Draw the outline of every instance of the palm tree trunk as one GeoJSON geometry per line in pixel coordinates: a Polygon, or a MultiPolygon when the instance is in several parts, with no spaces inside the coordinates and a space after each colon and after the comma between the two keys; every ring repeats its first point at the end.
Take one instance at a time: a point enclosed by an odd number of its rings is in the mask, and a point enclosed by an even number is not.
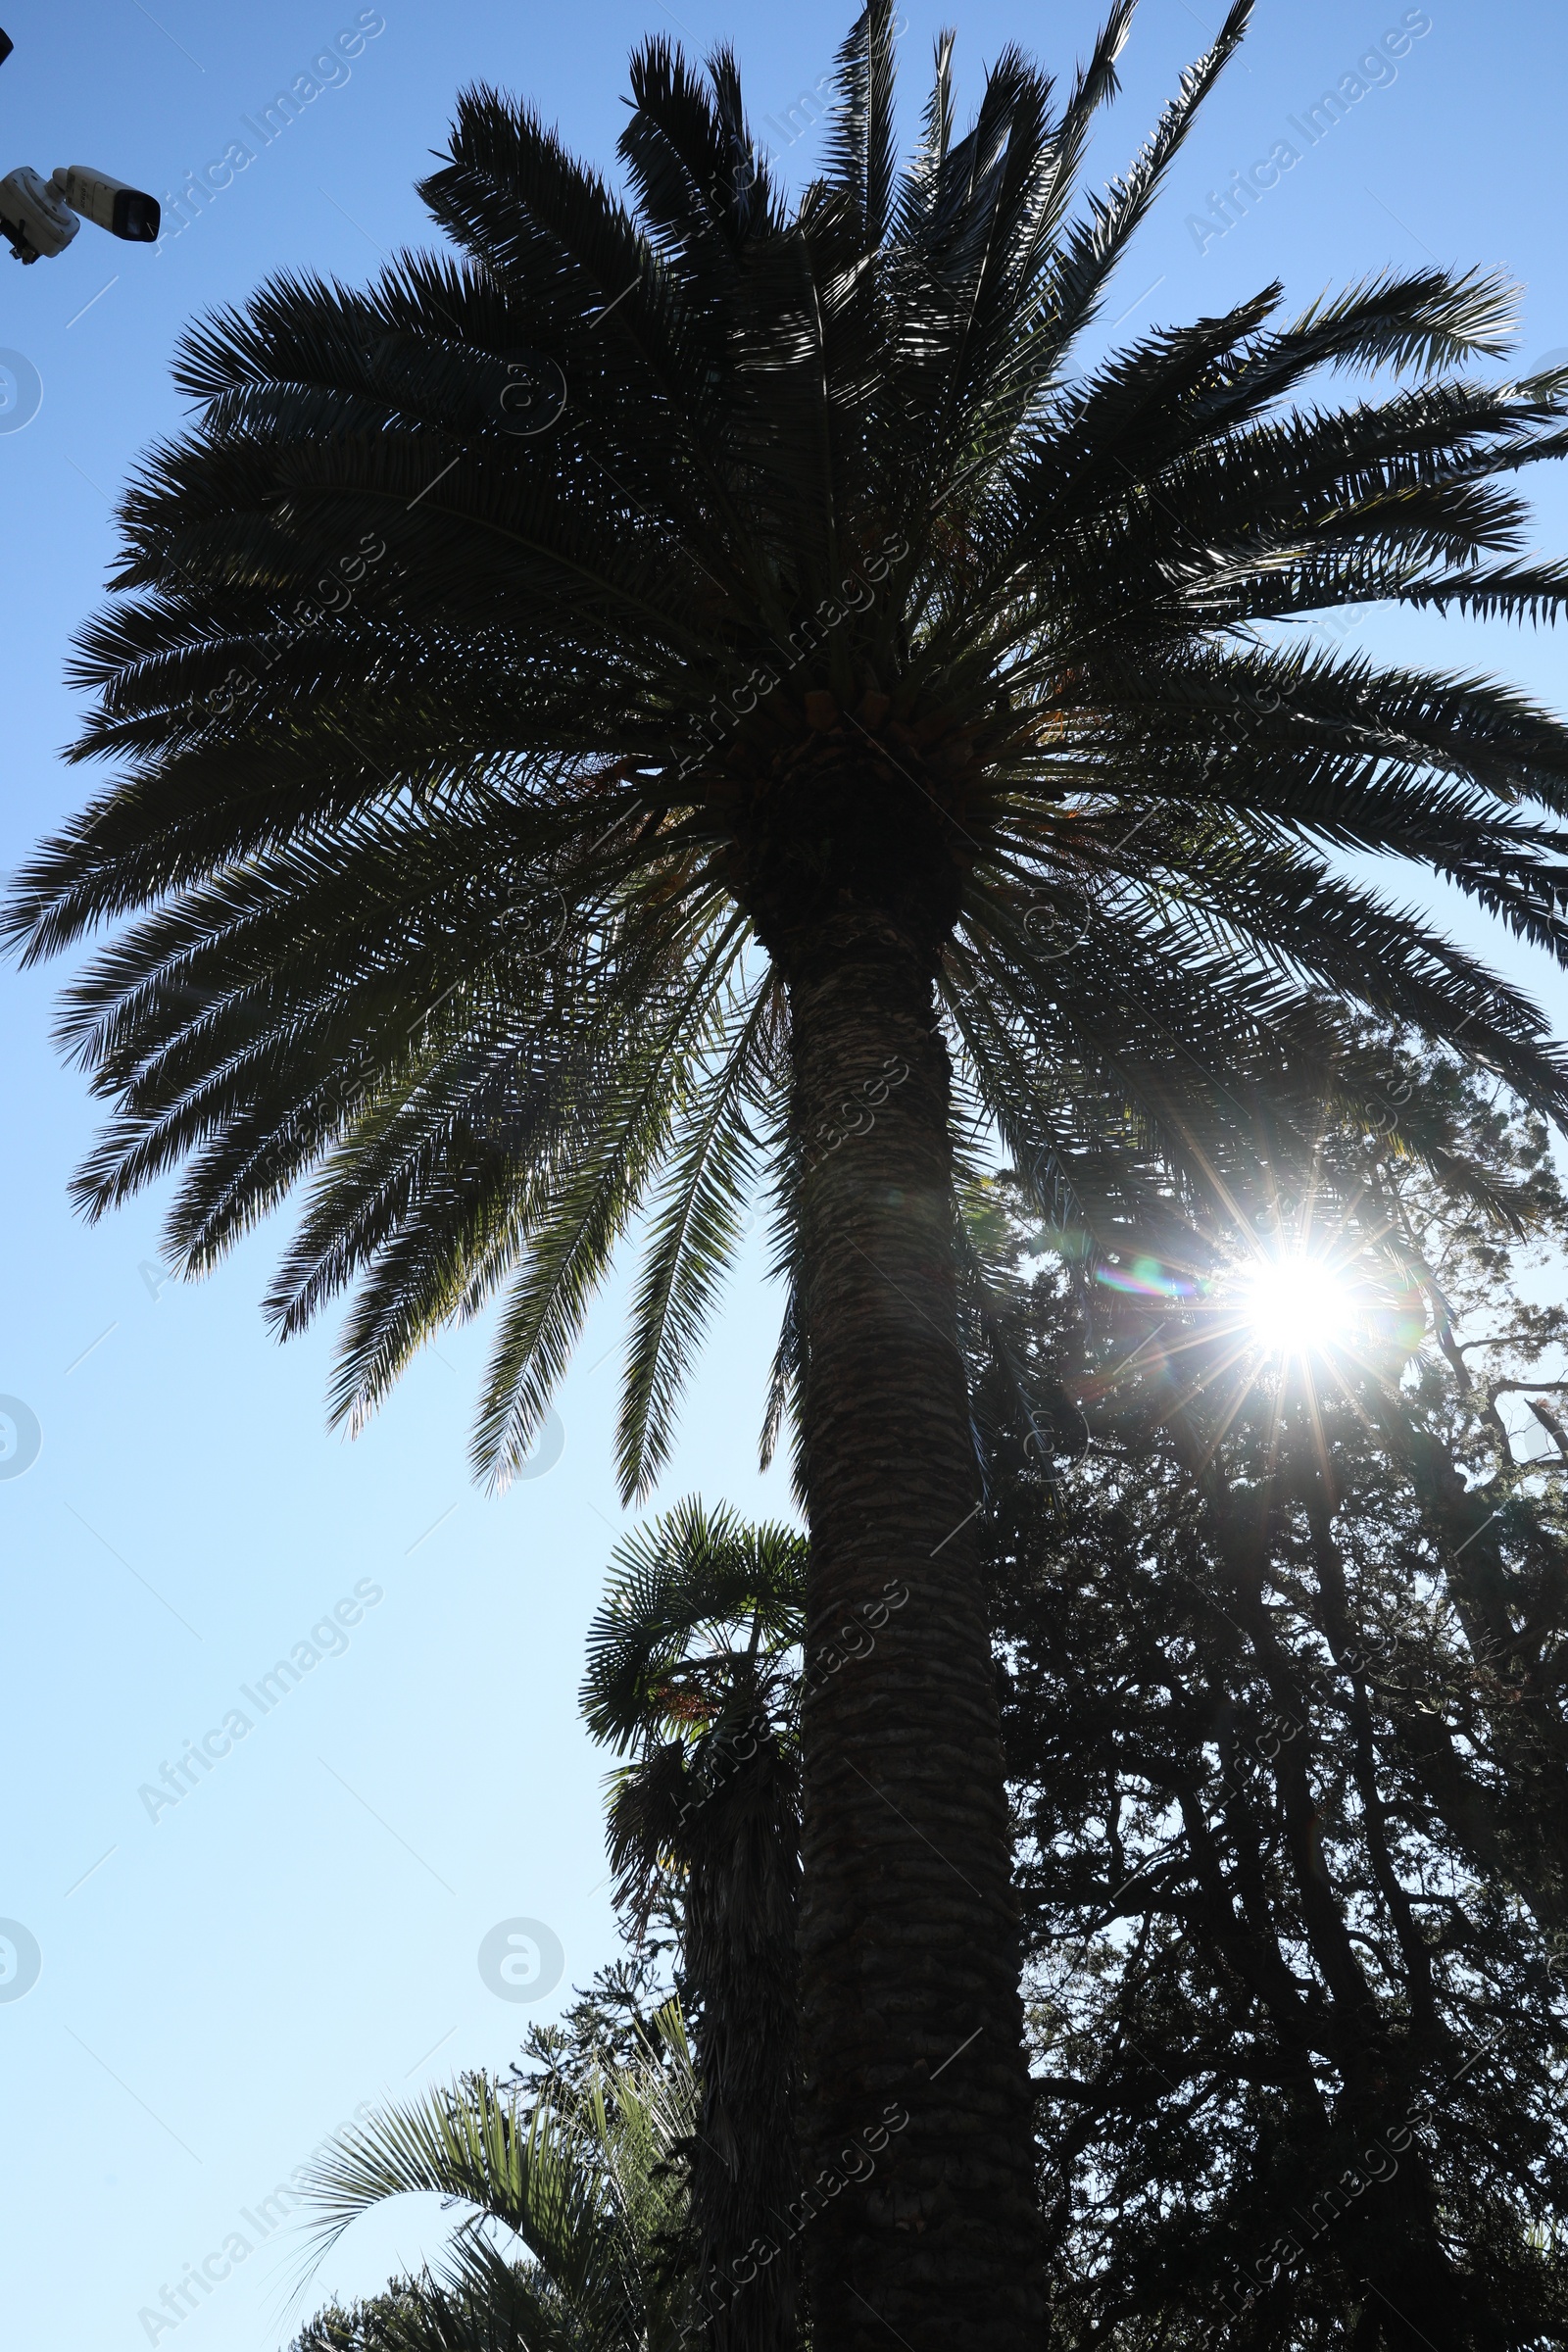
{"type": "MultiPolygon", "coordinates": [[[[799,2192],[797,2127],[799,2010],[797,1936],[799,1886],[799,1792],[795,1767],[770,1731],[763,1733],[754,1756],[727,1774],[702,1809],[687,1885],[684,1972],[696,1995],[702,2100],[691,2165],[691,2204],[700,2280],[719,2283],[706,2339],[710,2352],[793,2352],[801,2340],[800,2241],[789,2234],[788,2211],[799,2192]],[[755,2256],[759,2241],[775,2250],[760,2267],[755,2256]]],[[[736,1727],[761,1721],[760,1696],[741,1686],[736,1727]]]]}
{"type": "Polygon", "coordinates": [[[812,1552],[808,1610],[802,1971],[805,2047],[806,2250],[816,2352],[886,2352],[900,2338],[915,2352],[1003,2352],[1037,2340],[1040,2305],[1030,2090],[1022,2040],[1018,1934],[996,1686],[976,1563],[977,1476],[958,1338],[952,1221],[949,1058],[934,1026],[934,965],[896,924],[863,908],[827,918],[790,956],[795,1134],[800,1184],[803,1426],[812,1552]],[[907,1587],[907,1602],[887,1612],[889,1583],[907,1587]]]}

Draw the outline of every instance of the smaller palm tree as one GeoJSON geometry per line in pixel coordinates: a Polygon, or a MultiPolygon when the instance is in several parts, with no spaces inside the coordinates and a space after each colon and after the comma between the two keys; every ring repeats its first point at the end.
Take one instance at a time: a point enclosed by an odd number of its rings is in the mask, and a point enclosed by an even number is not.
{"type": "Polygon", "coordinates": [[[605,1599],[591,1625],[582,1707],[592,1733],[631,1759],[612,1775],[608,1842],[619,1900],[640,1923],[673,1876],[682,1916],[683,1981],[698,2048],[699,2105],[690,2156],[690,2224],[712,2352],[785,2352],[801,2338],[802,2311],[798,2251],[788,2208],[798,2193],[797,2122],[799,1991],[796,1941],[800,1877],[799,1674],[794,1655],[804,1637],[808,1540],[780,1524],[749,1526],[721,1506],[710,1514],[693,1497],[639,1531],[616,1551],[605,1599]]]}
{"type": "Polygon", "coordinates": [[[315,2168],[305,2194],[319,2216],[313,2234],[312,2269],[359,2216],[394,2196],[430,2191],[466,2209],[441,2264],[346,2312],[333,2308],[310,2325],[295,2352],[672,2352],[691,2331],[690,2291],[677,2257],[685,2200],[677,2152],[693,2127],[697,2087],[679,2011],[671,2002],[658,2015],[660,2041],[628,2068],[596,2077],[582,2093],[551,2092],[529,2103],[483,2075],[468,2076],[414,2104],[385,2110],[315,2168]]]}

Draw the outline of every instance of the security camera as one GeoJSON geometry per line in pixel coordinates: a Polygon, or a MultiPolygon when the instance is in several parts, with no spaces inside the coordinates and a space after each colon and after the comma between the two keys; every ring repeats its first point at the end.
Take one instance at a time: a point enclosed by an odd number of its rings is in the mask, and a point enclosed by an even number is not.
{"type": "Polygon", "coordinates": [[[82,217],[125,241],[152,243],[158,238],[162,212],[156,199],[102,172],[80,165],[58,168],[48,182],[29,167],[20,167],[0,180],[0,228],[16,258],[25,263],[60,254],[75,236],[82,217]]]}
{"type": "Polygon", "coordinates": [[[20,167],[0,179],[0,228],[16,258],[27,264],[62,253],[74,237],[80,224],[76,215],[54,186],[29,167],[20,167]]]}
{"type": "Polygon", "coordinates": [[[56,192],[73,211],[124,241],[155,242],[159,234],[161,212],[156,198],[82,165],[56,168],[51,180],[56,192]]]}
{"type": "MultiPolygon", "coordinates": [[[[76,235],[80,216],[125,241],[154,243],[160,234],[161,211],[155,198],[86,166],[58,167],[48,181],[29,167],[20,167],[0,179],[0,231],[16,258],[26,264],[62,253],[76,235]]],[[[0,29],[0,66],[12,55],[15,43],[0,29]]]]}

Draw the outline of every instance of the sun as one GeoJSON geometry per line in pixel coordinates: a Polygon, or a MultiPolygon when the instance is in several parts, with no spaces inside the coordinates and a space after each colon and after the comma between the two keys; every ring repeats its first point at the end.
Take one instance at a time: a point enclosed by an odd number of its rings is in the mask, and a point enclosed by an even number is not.
{"type": "Polygon", "coordinates": [[[1355,1303],[1342,1277],[1323,1258],[1297,1253],[1257,1260],[1244,1274],[1239,1304],[1242,1315],[1257,1343],[1269,1352],[1284,1357],[1315,1354],[1347,1343],[1356,1320],[1355,1303]]]}

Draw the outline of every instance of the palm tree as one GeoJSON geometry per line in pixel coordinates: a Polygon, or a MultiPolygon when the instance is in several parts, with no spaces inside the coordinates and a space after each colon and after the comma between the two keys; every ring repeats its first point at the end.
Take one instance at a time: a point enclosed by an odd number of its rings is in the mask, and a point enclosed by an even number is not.
{"type": "Polygon", "coordinates": [[[748,1526],[722,1506],[710,1513],[693,1498],[640,1530],[617,1549],[605,1597],[589,1629],[583,1714],[596,1738],[635,1757],[612,1777],[609,1842],[619,1903],[644,1921],[667,1871],[676,1875],[682,1931],[681,1987],[697,2041],[700,2098],[689,2160],[691,2216],[700,2303],[711,2308],[712,2352],[788,2352],[800,2339],[799,2242],[809,2217],[799,2209],[796,2108],[798,2056],[799,1678],[791,1658],[803,1639],[808,1544],[783,1525],[748,1526]],[[760,2267],[753,2250],[760,2240],[770,2251],[760,2267]]]}
{"type": "Polygon", "coordinates": [[[464,2211],[441,2264],[346,2312],[335,2308],[318,2317],[300,2340],[299,2352],[323,2352],[340,2345],[358,2352],[673,2352],[691,2332],[689,2286],[669,2253],[683,2226],[678,2148],[692,2127],[696,2089],[678,2010],[670,2003],[659,2019],[661,2045],[575,2097],[544,2096],[527,2108],[485,2076],[470,2076],[415,2103],[383,2112],[317,2166],[304,2193],[317,2215],[311,2268],[360,2215],[393,2196],[433,2192],[464,2211]]]}
{"type": "Polygon", "coordinates": [[[453,251],[402,257],[367,291],[289,274],[186,336],[177,376],[202,411],[129,489],[115,601],[83,637],[76,675],[100,696],[77,750],[125,767],[23,875],[12,927],[33,956],[133,915],[74,987],[65,1032],[116,1114],[79,1179],[91,1214],[183,1162],[170,1247],[195,1274],[301,1183],[311,1190],[270,1304],[283,1335],[353,1288],[333,1409],[357,1425],[439,1326],[502,1299],[475,1449],[497,1478],[524,1456],[617,1242],[647,1209],[619,1438],[627,1493],[655,1479],[756,1171],[769,1165],[787,1301],[769,1427],[792,1402],[812,1541],[808,1647],[900,1578],[912,1596],[870,1656],[807,1695],[802,1947],[807,2148],[820,2169],[900,2101],[909,2128],[806,2237],[821,2346],[1017,2346],[1037,2323],[1036,2223],[1002,1746],[975,1556],[976,1473],[957,1327],[954,1187],[987,1119],[1026,1175],[1034,1204],[1101,1249],[1163,1190],[1244,1204],[1261,1136],[1274,1168],[1306,1169],[1317,1116],[1379,1117],[1379,1066],[1348,1043],[1357,1009],[1445,1038],[1555,1114],[1565,1083],[1529,1000],[1343,866],[1343,851],[1417,861],[1560,957],[1564,943],[1554,825],[1568,799],[1568,733],[1501,685],[1321,651],[1296,625],[1344,605],[1554,616],[1568,573],[1518,559],[1524,512],[1501,477],[1564,448],[1568,370],[1511,383],[1455,372],[1507,347],[1507,289],[1436,270],[1364,282],[1285,321],[1278,289],[1070,371],[1118,264],[1250,13],[1240,0],[1123,178],[1073,206],[1076,177],[1134,13],[1126,0],[1062,91],[1009,48],[957,136],[945,36],[918,153],[895,165],[891,0],[870,0],[843,48],[824,171],[791,204],[752,141],[730,52],[697,74],[660,38],[634,57],[622,202],[525,108],[473,89],[424,195],[453,251]],[[1406,378],[1325,407],[1297,396],[1323,369],[1406,378]]]}

